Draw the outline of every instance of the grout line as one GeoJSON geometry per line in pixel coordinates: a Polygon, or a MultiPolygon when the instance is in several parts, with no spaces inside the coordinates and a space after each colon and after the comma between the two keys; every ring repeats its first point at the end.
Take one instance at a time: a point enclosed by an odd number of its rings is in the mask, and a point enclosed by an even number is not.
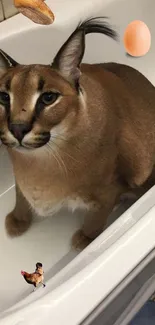
{"type": "MultiPolygon", "coordinates": [[[[11,4],[15,7],[13,8],[16,9],[16,11],[12,11],[11,15],[7,16],[6,17],[7,13],[7,12],[5,8],[4,3],[5,0],[0,0],[1,4],[2,4],[2,8],[4,19],[2,20],[6,20],[18,14],[19,14],[19,12],[16,8],[13,3],[11,4]]],[[[12,2],[14,1],[10,1],[10,5],[11,3],[12,2]]]]}
{"type": "Polygon", "coordinates": [[[5,13],[3,1],[1,0],[0,0],[2,8],[4,20],[7,19],[5,17],[5,13]]]}
{"type": "Polygon", "coordinates": [[[14,185],[13,185],[6,190],[6,191],[1,194],[0,193],[0,198],[2,198],[2,196],[6,194],[8,192],[13,188],[16,186],[14,185]]]}

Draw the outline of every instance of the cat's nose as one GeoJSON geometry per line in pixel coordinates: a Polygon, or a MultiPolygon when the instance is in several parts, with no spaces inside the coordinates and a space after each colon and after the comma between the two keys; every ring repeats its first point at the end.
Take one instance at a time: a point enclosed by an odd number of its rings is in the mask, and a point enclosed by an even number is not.
{"type": "Polygon", "coordinates": [[[11,123],[13,124],[10,124],[9,128],[11,132],[18,141],[21,142],[24,137],[30,130],[31,129],[29,124],[17,124],[11,123]]]}

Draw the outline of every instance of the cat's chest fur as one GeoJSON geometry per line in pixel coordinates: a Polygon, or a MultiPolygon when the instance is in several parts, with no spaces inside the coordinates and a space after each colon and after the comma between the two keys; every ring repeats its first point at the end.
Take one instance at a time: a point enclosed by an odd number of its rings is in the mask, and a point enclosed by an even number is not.
{"type": "Polygon", "coordinates": [[[42,192],[38,191],[35,190],[31,192],[32,195],[25,193],[25,195],[28,201],[37,215],[42,217],[46,217],[51,216],[55,214],[61,210],[63,208],[67,208],[73,212],[77,209],[88,210],[89,210],[90,206],[90,204],[86,202],[81,198],[75,194],[74,194],[67,196],[64,195],[64,197],[60,196],[59,197],[54,194],[51,193],[51,197],[49,197],[48,192],[46,197],[46,192],[42,192]]]}
{"type": "Polygon", "coordinates": [[[55,214],[63,208],[67,208],[72,211],[75,211],[76,209],[89,210],[92,205],[84,199],[85,198],[80,197],[76,191],[70,190],[67,184],[55,183],[50,182],[45,182],[41,184],[33,182],[27,180],[27,182],[22,180],[18,183],[23,194],[27,200],[34,211],[38,216],[45,217],[51,216],[55,214]]]}
{"type": "Polygon", "coordinates": [[[37,215],[44,217],[50,216],[56,213],[64,207],[69,209],[73,211],[77,209],[90,209],[90,204],[83,197],[79,195],[74,187],[74,183],[72,177],[66,178],[66,175],[61,175],[57,167],[52,164],[54,163],[45,157],[43,160],[39,159],[38,161],[34,160],[29,160],[25,161],[25,159],[16,159],[16,164],[14,159],[13,161],[14,165],[14,169],[17,183],[21,191],[37,215]]]}

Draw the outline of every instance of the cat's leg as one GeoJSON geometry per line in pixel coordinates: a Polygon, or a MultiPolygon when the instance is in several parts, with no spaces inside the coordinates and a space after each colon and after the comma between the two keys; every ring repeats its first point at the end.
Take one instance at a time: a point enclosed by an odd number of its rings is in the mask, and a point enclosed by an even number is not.
{"type": "Polygon", "coordinates": [[[73,235],[72,240],[72,247],[76,249],[77,250],[81,250],[83,249],[93,241],[97,236],[101,234],[103,230],[106,225],[108,217],[113,210],[114,207],[119,197],[123,191],[123,190],[119,184],[118,186],[114,185],[110,186],[108,187],[110,188],[103,189],[103,193],[100,198],[100,203],[98,202],[94,203],[94,207],[86,213],[85,219],[84,222],[82,229],[79,230],[73,235]]]}
{"type": "Polygon", "coordinates": [[[20,190],[17,184],[16,187],[16,203],[15,207],[13,211],[7,215],[5,222],[6,229],[7,233],[10,237],[14,237],[22,235],[25,231],[27,231],[31,224],[32,218],[32,212],[30,207],[27,201],[20,190]]]}
{"type": "Polygon", "coordinates": [[[110,208],[112,209],[107,209],[103,207],[102,207],[97,211],[90,211],[86,214],[84,223],[82,229],[79,230],[73,235],[72,240],[72,247],[78,251],[83,249],[91,243],[97,236],[101,234],[106,224],[107,219],[110,213],[111,213],[114,206],[110,208]]]}

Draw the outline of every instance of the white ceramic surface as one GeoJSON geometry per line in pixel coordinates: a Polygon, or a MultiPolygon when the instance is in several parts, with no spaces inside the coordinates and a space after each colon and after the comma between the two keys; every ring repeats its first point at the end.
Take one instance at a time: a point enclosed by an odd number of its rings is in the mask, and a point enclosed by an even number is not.
{"type": "MultiPolygon", "coordinates": [[[[155,188],[148,193],[115,222],[95,241],[84,251],[76,257],[76,253],[70,250],[70,241],[72,234],[80,225],[79,213],[72,215],[67,211],[62,211],[60,215],[54,218],[35,222],[30,231],[20,238],[12,240],[7,238],[4,229],[4,217],[11,209],[14,203],[14,194],[12,169],[5,150],[1,148],[0,153],[0,242],[1,276],[3,280],[0,287],[0,325],[34,325],[49,324],[60,325],[64,324],[71,325],[78,325],[119,283],[149,252],[154,246],[155,209],[154,204],[155,188]],[[33,271],[34,265],[39,260],[44,264],[47,283],[46,289],[39,288],[36,293],[31,294],[32,289],[26,284],[20,275],[20,270],[33,271]]],[[[135,67],[141,71],[155,84],[155,75],[154,66],[155,48],[154,39],[155,35],[154,22],[155,2],[143,0],[110,0],[84,0],[62,0],[52,1],[48,1],[56,15],[56,21],[51,27],[40,27],[35,25],[22,15],[18,15],[0,24],[0,47],[11,55],[18,61],[22,63],[49,63],[60,46],[80,20],[90,16],[99,15],[110,16],[110,20],[120,33],[120,39],[122,40],[124,28],[131,20],[138,19],[144,20],[150,28],[152,36],[152,46],[150,52],[144,58],[136,59],[126,57],[122,42],[118,44],[102,35],[89,35],[86,42],[87,46],[84,61],[91,62],[97,62],[114,61],[126,63],[135,67]]]]}

